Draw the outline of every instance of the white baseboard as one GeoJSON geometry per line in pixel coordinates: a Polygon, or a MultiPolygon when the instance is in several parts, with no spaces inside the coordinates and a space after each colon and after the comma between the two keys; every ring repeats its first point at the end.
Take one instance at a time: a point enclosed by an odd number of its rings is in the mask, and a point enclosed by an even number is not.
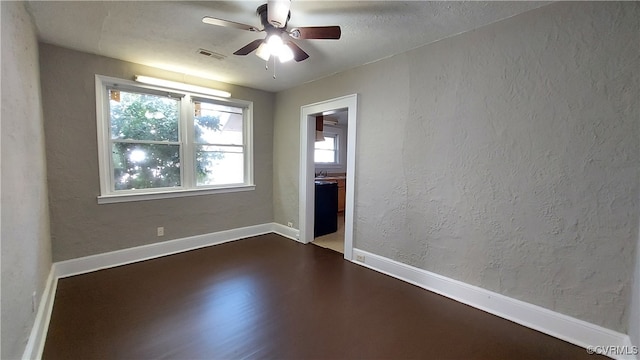
{"type": "Polygon", "coordinates": [[[34,324],[31,332],[24,352],[22,358],[23,360],[32,359],[40,359],[43,351],[47,332],[51,315],[57,284],[57,279],[55,276],[53,265],[46,281],[44,290],[41,296],[34,324]]]}
{"type": "MultiPolygon", "coordinates": [[[[353,262],[391,276],[495,315],[585,348],[592,346],[615,346],[631,348],[629,336],[621,333],[532,304],[505,296],[494,292],[408,265],[374,254],[353,248],[353,262]]],[[[635,359],[635,357],[623,356],[611,356],[620,359],[635,359]]]]}
{"type": "Polygon", "coordinates": [[[284,225],[277,223],[272,223],[272,231],[277,234],[290,239],[293,240],[300,242],[299,235],[299,230],[294,228],[288,227],[284,225]]]}
{"type": "Polygon", "coordinates": [[[56,277],[61,278],[132,263],[151,259],[201,248],[245,238],[273,232],[273,223],[263,224],[228,230],[178,239],[130,248],[58,262],[54,263],[55,273],[56,277]]]}

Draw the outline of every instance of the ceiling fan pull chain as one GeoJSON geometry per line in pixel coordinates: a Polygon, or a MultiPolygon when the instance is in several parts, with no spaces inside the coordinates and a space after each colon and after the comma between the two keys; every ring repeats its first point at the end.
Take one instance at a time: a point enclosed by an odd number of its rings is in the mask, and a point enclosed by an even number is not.
{"type": "Polygon", "coordinates": [[[273,58],[273,79],[276,79],[276,56],[271,57],[273,58]]]}

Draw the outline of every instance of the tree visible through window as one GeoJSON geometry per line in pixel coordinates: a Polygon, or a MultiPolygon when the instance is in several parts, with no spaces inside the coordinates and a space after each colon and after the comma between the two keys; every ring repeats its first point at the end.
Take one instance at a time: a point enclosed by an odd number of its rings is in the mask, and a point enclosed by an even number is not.
{"type": "Polygon", "coordinates": [[[180,161],[179,122],[179,100],[153,95],[120,91],[110,89],[110,116],[114,185],[115,190],[142,189],[164,187],[181,186],[180,161]]]}

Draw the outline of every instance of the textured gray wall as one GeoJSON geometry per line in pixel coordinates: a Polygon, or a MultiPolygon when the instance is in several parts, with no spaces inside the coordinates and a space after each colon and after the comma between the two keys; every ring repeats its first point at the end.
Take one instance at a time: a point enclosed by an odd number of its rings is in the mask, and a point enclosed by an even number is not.
{"type": "Polygon", "coordinates": [[[32,293],[36,291],[36,301],[40,300],[51,265],[51,254],[47,197],[44,133],[41,109],[37,41],[34,28],[22,2],[1,2],[2,45],[1,68],[1,186],[1,295],[1,359],[16,359],[22,357],[36,315],[32,310],[32,293]]]}
{"type": "Polygon", "coordinates": [[[40,56],[50,201],[51,231],[54,261],[58,261],[179,238],[264,223],[273,222],[272,179],[273,102],[275,97],[272,93],[220,83],[182,77],[181,75],[136,64],[75,51],[47,44],[40,44],[40,56]],[[217,88],[231,92],[233,98],[254,101],[254,166],[256,190],[251,191],[180,198],[98,205],[96,198],[100,192],[98,167],[94,74],[130,79],[136,74],[141,74],[217,88]],[[156,237],[157,226],[165,227],[165,237],[156,237]]]}
{"type": "Polygon", "coordinates": [[[277,222],[298,221],[299,113],[302,105],[352,93],[360,93],[356,164],[355,247],[625,333],[638,232],[639,164],[640,3],[555,3],[473,31],[277,94],[274,151],[274,215],[277,222]]]}

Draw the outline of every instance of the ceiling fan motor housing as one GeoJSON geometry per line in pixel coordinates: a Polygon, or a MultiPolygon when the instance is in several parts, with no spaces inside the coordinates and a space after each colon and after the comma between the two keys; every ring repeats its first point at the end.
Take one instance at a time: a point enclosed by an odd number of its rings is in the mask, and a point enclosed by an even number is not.
{"type": "Polygon", "coordinates": [[[285,28],[290,18],[290,10],[291,0],[268,0],[267,6],[269,10],[267,14],[268,23],[277,28],[285,28]]]}
{"type": "Polygon", "coordinates": [[[289,10],[287,10],[287,17],[283,20],[284,24],[282,24],[280,20],[271,18],[269,17],[268,4],[263,4],[258,7],[256,11],[257,15],[260,17],[260,21],[264,29],[266,30],[269,28],[285,28],[289,20],[290,20],[291,14],[289,10]]]}

